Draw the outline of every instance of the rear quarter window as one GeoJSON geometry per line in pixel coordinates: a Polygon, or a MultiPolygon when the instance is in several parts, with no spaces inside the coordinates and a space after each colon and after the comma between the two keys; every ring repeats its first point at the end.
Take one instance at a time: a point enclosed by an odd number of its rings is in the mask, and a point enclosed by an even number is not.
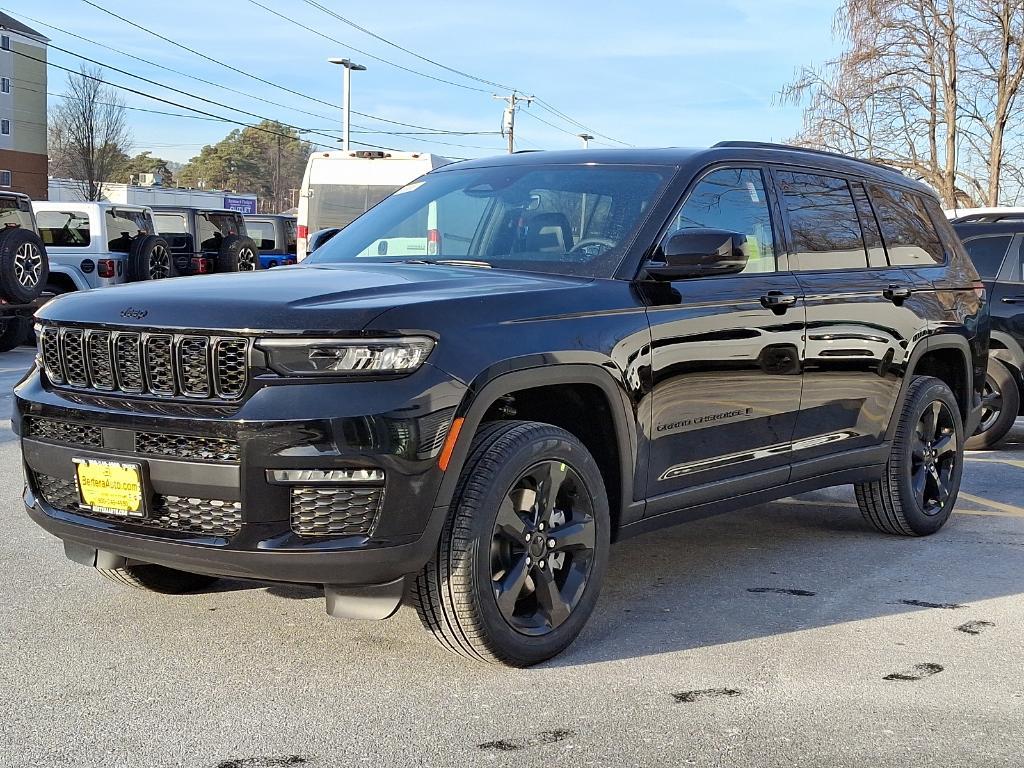
{"type": "Polygon", "coordinates": [[[41,239],[46,246],[59,247],[86,247],[90,245],[91,239],[89,216],[87,211],[69,209],[60,211],[53,210],[39,211],[36,217],[41,239]]]}
{"type": "Polygon", "coordinates": [[[929,215],[923,198],[918,194],[894,187],[870,184],[869,191],[874,209],[882,231],[890,264],[899,266],[922,267],[945,263],[945,251],[936,228],[929,215]]]}

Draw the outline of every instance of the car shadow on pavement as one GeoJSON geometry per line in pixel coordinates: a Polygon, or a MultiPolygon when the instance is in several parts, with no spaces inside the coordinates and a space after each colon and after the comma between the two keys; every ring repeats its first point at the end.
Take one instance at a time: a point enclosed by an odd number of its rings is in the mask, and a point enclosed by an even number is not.
{"type": "Polygon", "coordinates": [[[984,610],[964,610],[978,601],[1024,593],[1024,516],[980,510],[962,501],[947,526],[936,535],[922,539],[887,536],[872,530],[862,521],[849,487],[785,500],[695,522],[629,540],[614,547],[598,606],[576,643],[549,665],[572,666],[682,651],[920,610],[949,610],[951,630],[966,619],[985,620],[984,610]]]}

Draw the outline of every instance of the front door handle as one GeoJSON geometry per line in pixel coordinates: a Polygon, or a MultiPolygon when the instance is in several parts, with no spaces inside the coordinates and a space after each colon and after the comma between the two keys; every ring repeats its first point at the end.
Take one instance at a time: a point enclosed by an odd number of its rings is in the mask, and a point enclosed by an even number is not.
{"type": "Polygon", "coordinates": [[[1001,299],[1002,302],[1008,304],[1024,304],[1024,296],[1012,296],[1010,297],[1005,297],[1001,299]]]}
{"type": "Polygon", "coordinates": [[[780,315],[785,313],[788,308],[796,305],[798,299],[797,295],[787,294],[781,291],[770,291],[762,296],[760,300],[762,305],[767,309],[771,310],[775,313],[780,315]]]}
{"type": "Polygon", "coordinates": [[[897,305],[901,304],[912,295],[912,289],[908,287],[892,284],[883,290],[883,297],[897,305]]]}

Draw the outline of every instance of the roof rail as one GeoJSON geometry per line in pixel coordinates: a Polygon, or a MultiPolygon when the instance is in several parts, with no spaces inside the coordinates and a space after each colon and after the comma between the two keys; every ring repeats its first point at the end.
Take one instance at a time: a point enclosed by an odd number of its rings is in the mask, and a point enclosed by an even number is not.
{"type": "Polygon", "coordinates": [[[838,158],[866,164],[894,172],[900,172],[880,162],[858,158],[832,151],[792,145],[767,142],[730,140],[716,143],[712,148],[736,148],[771,149],[795,151],[838,158]]]}

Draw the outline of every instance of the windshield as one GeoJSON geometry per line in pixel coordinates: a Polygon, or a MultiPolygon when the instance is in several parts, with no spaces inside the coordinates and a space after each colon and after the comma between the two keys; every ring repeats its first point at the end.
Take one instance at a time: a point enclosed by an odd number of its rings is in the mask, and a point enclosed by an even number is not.
{"type": "Polygon", "coordinates": [[[670,174],[668,169],[645,167],[533,166],[452,170],[430,174],[405,187],[348,226],[310,257],[310,263],[347,263],[422,260],[452,260],[493,267],[596,277],[611,277],[633,235],[670,174]]]}

